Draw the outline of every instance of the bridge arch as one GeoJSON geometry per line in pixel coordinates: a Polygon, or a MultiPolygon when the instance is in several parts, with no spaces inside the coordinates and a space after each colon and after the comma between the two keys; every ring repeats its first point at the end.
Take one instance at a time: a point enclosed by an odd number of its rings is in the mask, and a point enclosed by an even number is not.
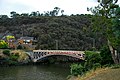
{"type": "Polygon", "coordinates": [[[57,55],[64,56],[68,56],[79,59],[84,60],[85,55],[84,57],[84,51],[72,51],[58,50],[33,50],[33,54],[32,52],[31,57],[33,61],[33,62],[37,62],[37,61],[46,57],[53,56],[59,56],[57,55]]]}

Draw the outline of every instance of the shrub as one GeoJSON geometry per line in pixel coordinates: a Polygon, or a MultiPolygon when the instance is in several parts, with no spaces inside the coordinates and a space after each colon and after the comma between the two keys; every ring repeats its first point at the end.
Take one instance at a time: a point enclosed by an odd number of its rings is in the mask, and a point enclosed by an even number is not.
{"type": "Polygon", "coordinates": [[[17,48],[18,49],[23,49],[22,45],[18,45],[17,48]]]}
{"type": "Polygon", "coordinates": [[[100,51],[101,59],[102,57],[101,64],[104,65],[109,64],[113,64],[114,63],[112,58],[111,53],[108,47],[106,46],[102,47],[102,49],[100,51]]]}
{"type": "Polygon", "coordinates": [[[17,65],[19,63],[16,61],[9,60],[8,63],[10,65],[17,65]]]}
{"type": "Polygon", "coordinates": [[[8,48],[8,44],[3,40],[0,40],[0,48],[3,49],[7,49],[8,48]]]}
{"type": "Polygon", "coordinates": [[[10,56],[10,60],[14,61],[18,61],[19,55],[15,55],[13,54],[11,55],[10,56]]]}
{"type": "Polygon", "coordinates": [[[10,50],[4,50],[3,53],[4,54],[8,56],[10,56],[10,50]]]}
{"type": "Polygon", "coordinates": [[[115,69],[120,68],[120,64],[115,64],[110,67],[113,69],[115,69]]]}
{"type": "Polygon", "coordinates": [[[97,63],[93,64],[93,69],[96,70],[96,69],[101,67],[101,64],[100,63],[97,63]]]}
{"type": "Polygon", "coordinates": [[[69,67],[71,67],[71,74],[75,76],[84,74],[85,70],[84,66],[83,66],[80,64],[73,64],[69,67]]]}
{"type": "Polygon", "coordinates": [[[93,65],[97,63],[98,65],[98,63],[101,64],[101,59],[102,59],[99,53],[91,51],[85,51],[85,57],[86,55],[85,59],[86,61],[84,65],[87,71],[88,70],[89,70],[95,67],[96,68],[98,66],[93,65]]]}

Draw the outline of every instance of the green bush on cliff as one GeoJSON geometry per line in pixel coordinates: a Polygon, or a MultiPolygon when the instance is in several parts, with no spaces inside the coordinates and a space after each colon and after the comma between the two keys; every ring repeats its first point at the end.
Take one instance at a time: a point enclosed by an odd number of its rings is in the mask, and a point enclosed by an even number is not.
{"type": "Polygon", "coordinates": [[[10,50],[4,50],[3,53],[5,55],[10,56],[10,50]]]}
{"type": "Polygon", "coordinates": [[[14,61],[18,61],[19,55],[15,54],[11,54],[10,56],[10,60],[14,61]]]}

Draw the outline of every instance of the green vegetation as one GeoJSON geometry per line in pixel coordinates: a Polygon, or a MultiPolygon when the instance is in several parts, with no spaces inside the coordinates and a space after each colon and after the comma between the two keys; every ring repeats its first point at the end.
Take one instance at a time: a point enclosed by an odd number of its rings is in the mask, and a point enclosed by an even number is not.
{"type": "Polygon", "coordinates": [[[75,76],[79,75],[83,75],[84,71],[85,73],[85,68],[80,64],[75,64],[71,65],[71,74],[75,76]]]}
{"type": "Polygon", "coordinates": [[[11,54],[10,56],[10,60],[14,61],[18,61],[19,57],[19,54],[11,54]]]}
{"type": "Polygon", "coordinates": [[[101,64],[104,65],[109,65],[114,64],[111,54],[111,53],[108,47],[106,46],[104,46],[100,51],[100,55],[102,59],[101,60],[101,64]]]}
{"type": "Polygon", "coordinates": [[[81,64],[82,63],[78,64],[72,64],[71,67],[71,75],[77,76],[80,75],[84,75],[86,72],[92,70],[90,69],[94,69],[94,70],[101,67],[101,63],[102,57],[101,59],[100,53],[95,52],[91,51],[85,51],[86,59],[85,57],[85,62],[81,64]]]}
{"type": "MultiPolygon", "coordinates": [[[[0,19],[0,32],[10,31],[11,33],[15,34],[16,38],[18,38],[22,36],[32,36],[37,40],[37,44],[36,49],[48,49],[53,50],[51,49],[56,49],[56,44],[58,45],[57,49],[62,50],[85,50],[85,60],[83,63],[71,65],[71,75],[76,76],[80,75],[81,76],[88,73],[90,71],[94,71],[98,68],[102,68],[110,66],[114,64],[115,63],[116,64],[120,64],[120,13],[120,9],[119,5],[117,5],[118,0],[98,0],[99,5],[94,8],[88,8],[88,11],[92,11],[93,15],[86,15],[82,14],[72,15],[68,16],[63,14],[64,10],[60,10],[61,9],[57,7],[55,7],[52,11],[48,11],[44,13],[35,12],[31,12],[31,14],[23,13],[25,14],[20,14],[14,11],[11,12],[11,18],[6,17],[8,16],[3,15],[0,19]],[[58,16],[58,15],[60,11],[62,15],[58,16]],[[100,51],[101,52],[96,52],[96,51],[100,51]]],[[[5,51],[4,50],[4,54],[9,56],[9,58],[6,58],[6,61],[10,59],[10,63],[15,63],[15,61],[24,61],[25,57],[21,57],[21,55],[15,55],[19,53],[20,52],[15,52],[16,54],[9,55],[9,52],[5,51]]],[[[8,47],[7,43],[1,40],[0,43],[0,48],[6,48],[8,47]]],[[[112,68],[119,68],[119,66],[117,65],[112,68]]],[[[18,50],[22,48],[22,46],[18,46],[18,50]]],[[[53,60],[50,61],[53,62],[53,60]]]]}
{"type": "Polygon", "coordinates": [[[0,64],[3,65],[17,65],[27,63],[29,62],[29,57],[28,56],[24,51],[20,50],[4,50],[0,51],[1,52],[3,53],[0,53],[1,54],[0,57],[0,61],[1,63],[0,64]]]}
{"type": "Polygon", "coordinates": [[[4,50],[3,53],[4,54],[8,56],[10,56],[10,50],[4,50]]]}
{"type": "MultiPolygon", "coordinates": [[[[112,66],[112,68],[119,68],[120,60],[120,55],[119,57],[120,51],[120,31],[119,27],[120,23],[119,17],[120,19],[120,9],[119,5],[115,4],[119,1],[117,0],[98,0],[99,5],[94,8],[88,8],[88,11],[90,11],[95,15],[92,18],[91,30],[92,29],[94,35],[96,36],[96,34],[94,33],[99,32],[101,35],[102,33],[104,38],[105,36],[106,40],[106,44],[103,46],[109,46],[107,47],[102,47],[101,51],[99,52],[101,53],[96,54],[93,52],[87,52],[86,55],[86,60],[84,64],[85,65],[81,65],[86,69],[87,73],[85,71],[84,74],[90,73],[88,72],[93,70],[93,71],[95,72],[91,72],[94,74],[92,74],[93,76],[96,71],[94,71],[95,70],[98,68],[101,68],[108,67],[112,66]],[[115,64],[113,63],[118,64],[113,66],[111,65],[113,64],[115,64]]],[[[100,80],[107,80],[107,79],[114,80],[120,80],[118,79],[120,78],[116,77],[116,79],[111,78],[107,78],[110,76],[108,76],[104,74],[102,78],[102,76],[100,77],[94,78],[91,79],[93,80],[95,79],[100,80]],[[105,77],[105,76],[108,77],[106,78],[105,77]]],[[[75,71],[79,74],[76,75],[81,75],[81,73],[78,73],[81,67],[78,66],[80,65],[77,65],[76,68],[71,67],[71,70],[77,70],[75,71]],[[77,68],[79,67],[79,69],[77,68]]],[[[88,77],[87,78],[81,79],[83,78],[78,78],[81,80],[87,80],[85,79],[91,80],[89,77],[92,77],[88,75],[87,75],[88,77]]],[[[110,74],[115,75],[117,74],[112,74],[110,71],[110,74]]],[[[74,75],[73,73],[70,74],[74,75]]],[[[118,76],[119,76],[120,75],[116,75],[118,76]]],[[[74,63],[73,65],[75,65],[74,63]]]]}
{"type": "Polygon", "coordinates": [[[7,35],[6,38],[7,40],[14,39],[16,38],[13,36],[7,35]]]}
{"type": "Polygon", "coordinates": [[[92,31],[90,25],[91,27],[91,20],[93,16],[91,15],[72,15],[70,16],[49,16],[31,17],[26,17],[22,18],[20,17],[14,18],[0,19],[0,32],[3,33],[8,30],[10,33],[15,34],[16,39],[20,38],[22,35],[25,36],[33,36],[37,41],[37,45],[36,49],[56,49],[56,39],[58,42],[58,49],[65,50],[92,50],[93,48],[93,40],[95,40],[95,46],[96,50],[99,50],[102,45],[106,44],[106,42],[105,38],[101,37],[97,37],[102,35],[98,33],[97,32],[95,37],[92,31]]]}
{"type": "Polygon", "coordinates": [[[18,49],[23,49],[22,45],[18,45],[17,48],[18,49]]]}
{"type": "Polygon", "coordinates": [[[84,75],[83,76],[73,77],[70,79],[68,80],[119,80],[120,76],[119,77],[120,71],[119,67],[118,69],[102,68],[99,68],[95,70],[91,70],[84,75]]]}
{"type": "MultiPolygon", "coordinates": [[[[120,78],[119,73],[120,75],[120,69],[107,69],[102,71],[98,73],[97,72],[96,70],[96,74],[89,79],[90,80],[119,80],[120,78]]],[[[85,80],[85,79],[84,78],[84,80],[85,80]]]]}
{"type": "Polygon", "coordinates": [[[0,40],[0,50],[1,48],[4,49],[8,48],[8,42],[7,44],[4,40],[0,40]]]}
{"type": "Polygon", "coordinates": [[[96,33],[96,31],[103,34],[106,38],[107,40],[107,45],[108,45],[111,52],[112,57],[115,64],[119,64],[120,63],[119,54],[120,50],[119,52],[120,44],[120,31],[119,26],[120,22],[119,19],[120,15],[119,17],[120,13],[118,12],[120,12],[120,8],[119,5],[117,5],[118,0],[98,0],[99,5],[94,8],[87,9],[90,10],[95,16],[94,15],[95,22],[93,22],[94,29],[93,27],[93,29],[96,33]]]}
{"type": "Polygon", "coordinates": [[[70,80],[72,80],[72,79],[75,80],[88,80],[97,75],[97,74],[101,74],[101,72],[104,72],[107,68],[107,70],[109,69],[113,69],[120,68],[120,65],[112,65],[114,64],[112,58],[112,56],[107,56],[110,55],[108,47],[105,47],[101,49],[101,52],[87,51],[85,51],[86,56],[85,61],[84,63],[74,64],[71,65],[71,74],[72,76],[67,77],[70,78],[70,80]],[[73,76],[77,76],[78,77],[73,77],[73,76]]]}

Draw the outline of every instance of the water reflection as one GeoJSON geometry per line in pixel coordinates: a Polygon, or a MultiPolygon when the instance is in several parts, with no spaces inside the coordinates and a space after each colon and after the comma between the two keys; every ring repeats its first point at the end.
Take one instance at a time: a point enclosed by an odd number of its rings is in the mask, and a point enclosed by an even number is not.
{"type": "Polygon", "coordinates": [[[66,80],[66,78],[69,74],[69,69],[70,68],[66,67],[51,65],[32,65],[28,66],[19,66],[5,67],[0,67],[0,80],[66,80]]]}

